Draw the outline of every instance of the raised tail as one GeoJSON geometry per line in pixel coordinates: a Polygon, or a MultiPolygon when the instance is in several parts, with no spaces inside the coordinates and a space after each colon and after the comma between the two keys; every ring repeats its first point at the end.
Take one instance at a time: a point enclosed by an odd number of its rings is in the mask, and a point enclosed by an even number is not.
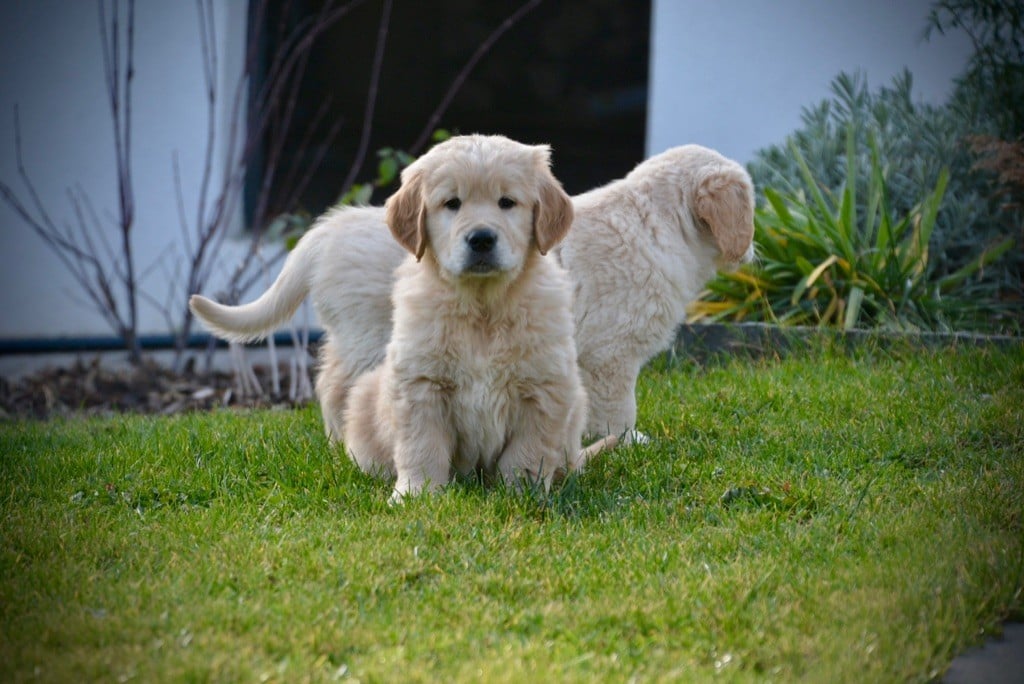
{"type": "Polygon", "coordinates": [[[288,256],[280,273],[272,285],[255,301],[243,305],[231,306],[218,303],[197,294],[191,296],[189,302],[190,309],[209,330],[220,337],[233,342],[247,342],[261,339],[291,317],[309,292],[310,286],[310,276],[314,266],[310,262],[314,255],[315,232],[312,231],[303,237],[288,256]]]}

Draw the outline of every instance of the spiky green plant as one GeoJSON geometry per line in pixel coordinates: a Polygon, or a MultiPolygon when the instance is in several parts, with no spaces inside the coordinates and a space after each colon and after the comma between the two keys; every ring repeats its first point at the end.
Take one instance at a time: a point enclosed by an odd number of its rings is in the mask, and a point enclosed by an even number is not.
{"type": "MultiPolygon", "coordinates": [[[[839,197],[850,171],[846,139],[852,127],[856,142],[859,210],[865,210],[873,155],[885,170],[887,205],[894,216],[906,215],[937,185],[940,173],[946,169],[949,181],[930,236],[928,263],[934,279],[970,271],[979,245],[999,244],[1013,234],[1019,238],[1024,205],[1007,201],[994,172],[981,168],[969,142],[979,136],[998,136],[1001,129],[990,114],[995,108],[987,104],[988,90],[977,86],[969,97],[966,92],[977,81],[966,78],[948,103],[933,106],[915,100],[911,73],[905,71],[887,86],[870,90],[863,75],[840,73],[833,82],[831,97],[804,110],[801,127],[790,135],[784,143],[761,150],[748,166],[762,200],[766,200],[764,188],[783,190],[788,196],[813,195],[804,171],[791,151],[797,148],[818,187],[839,197]]],[[[987,268],[977,271],[961,284],[970,290],[970,299],[1007,302],[1024,298],[1024,250],[1014,249],[987,268]]],[[[1019,331],[1023,320],[1020,314],[1015,317],[999,317],[996,327],[1019,331]]],[[[992,326],[985,321],[976,321],[986,329],[992,326]]]]}
{"type": "Polygon", "coordinates": [[[957,270],[937,277],[929,262],[929,245],[950,176],[943,168],[934,186],[906,212],[894,213],[890,207],[887,173],[874,135],[868,135],[869,162],[866,175],[861,170],[854,126],[847,127],[845,146],[845,176],[835,193],[817,179],[797,145],[791,142],[789,151],[801,177],[802,185],[786,194],[769,187],[763,190],[766,201],[755,213],[755,238],[758,249],[758,262],[714,280],[700,301],[691,307],[691,319],[765,320],[782,323],[831,326],[846,329],[858,327],[890,327],[904,329],[938,329],[963,326],[976,327],[988,316],[998,313],[997,303],[968,299],[969,277],[1004,254],[1015,242],[1008,237],[975,254],[957,270]]]}

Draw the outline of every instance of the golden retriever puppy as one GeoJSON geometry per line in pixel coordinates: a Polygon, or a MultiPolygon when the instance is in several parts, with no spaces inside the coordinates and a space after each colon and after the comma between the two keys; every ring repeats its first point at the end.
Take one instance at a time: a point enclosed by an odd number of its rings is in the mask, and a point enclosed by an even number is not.
{"type": "Polygon", "coordinates": [[[237,340],[259,335],[310,290],[330,338],[324,355],[332,355],[317,383],[330,435],[341,435],[348,453],[364,471],[395,476],[394,499],[445,485],[455,473],[480,471],[512,482],[524,479],[549,485],[555,476],[581,466],[580,440],[586,417],[586,397],[580,379],[573,339],[572,293],[566,273],[547,252],[564,237],[572,222],[572,203],[550,172],[548,147],[523,145],[499,136],[459,136],[435,147],[403,171],[401,188],[387,201],[384,218],[396,243],[410,254],[393,273],[379,261],[368,264],[361,247],[377,243],[344,240],[369,223],[361,220],[367,210],[348,211],[353,224],[331,236],[323,223],[301,239],[271,289],[251,305],[224,308],[200,297],[192,300],[193,311],[216,332],[237,340]],[[377,353],[356,359],[336,358],[338,345],[375,343],[388,339],[384,361],[368,371],[377,353]],[[346,274],[332,257],[349,251],[361,269],[346,274]],[[380,292],[391,289],[391,305],[380,303],[380,292]],[[334,324],[356,329],[336,337],[334,324]],[[340,251],[325,254],[325,244],[340,251]],[[394,327],[381,325],[391,316],[394,327]]]}
{"type": "Polygon", "coordinates": [[[574,198],[575,222],[567,238],[554,252],[573,280],[577,352],[589,401],[588,434],[623,434],[626,441],[645,437],[635,432],[636,418],[635,384],[642,365],[657,353],[673,345],[679,325],[685,321],[686,309],[719,269],[728,270],[753,257],[753,231],[754,195],[752,182],[744,167],[712,150],[694,144],[668,150],[640,164],[624,178],[574,198]]]}
{"type": "MultiPolygon", "coordinates": [[[[627,441],[636,437],[635,383],[640,367],[654,354],[670,346],[690,304],[717,269],[730,269],[753,256],[753,184],[742,166],[705,147],[690,145],[670,149],[641,163],[627,177],[574,198],[574,227],[553,253],[569,272],[574,288],[575,337],[583,381],[589,400],[589,434],[624,434],[627,441]]],[[[290,317],[306,295],[310,294],[326,334],[316,386],[328,436],[340,439],[345,405],[356,377],[382,362],[391,331],[391,291],[394,271],[407,253],[384,229],[384,208],[339,208],[326,213],[295,247],[276,282],[258,301],[241,307],[223,307],[196,295],[192,300],[193,310],[215,333],[236,341],[256,340],[290,317]]]]}

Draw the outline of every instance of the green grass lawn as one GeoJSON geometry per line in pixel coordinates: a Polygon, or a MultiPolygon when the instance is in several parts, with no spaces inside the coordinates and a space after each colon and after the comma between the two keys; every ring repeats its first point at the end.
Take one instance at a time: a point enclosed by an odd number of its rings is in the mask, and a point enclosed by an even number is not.
{"type": "Polygon", "coordinates": [[[389,508],[390,484],[364,476],[323,438],[318,409],[0,424],[0,680],[88,681],[326,681],[348,678],[370,681],[808,680],[826,682],[926,681],[942,673],[955,655],[1024,613],[1024,348],[930,352],[873,348],[849,355],[818,348],[781,360],[651,364],[639,384],[640,426],[652,436],[652,444],[616,450],[546,496],[458,483],[441,494],[389,508]]]}

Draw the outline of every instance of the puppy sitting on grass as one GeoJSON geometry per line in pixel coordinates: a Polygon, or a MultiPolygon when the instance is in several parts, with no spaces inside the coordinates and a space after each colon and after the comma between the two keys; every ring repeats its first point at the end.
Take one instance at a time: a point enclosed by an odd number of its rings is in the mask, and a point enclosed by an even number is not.
{"type": "MultiPolygon", "coordinates": [[[[550,171],[548,146],[527,146],[496,135],[455,137],[438,145],[403,171],[401,188],[386,203],[386,223],[396,241],[410,253],[396,271],[392,293],[393,323],[384,362],[354,378],[329,374],[317,381],[321,400],[343,391],[348,396],[342,414],[342,436],[347,452],[364,471],[396,477],[393,499],[444,486],[457,473],[481,472],[514,483],[525,480],[549,486],[556,476],[581,467],[588,457],[615,441],[598,442],[591,450],[580,450],[588,403],[577,365],[571,287],[566,273],[547,252],[565,236],[573,220],[572,203],[550,171]],[[346,386],[336,392],[328,385],[335,377],[346,386]]],[[[223,307],[198,296],[191,300],[194,312],[215,331],[233,339],[250,338],[272,324],[292,281],[302,280],[317,250],[303,247],[324,240],[344,241],[344,235],[325,225],[306,234],[289,257],[277,281],[260,300],[243,307],[223,307]]],[[[316,300],[316,310],[330,312],[331,300],[316,300]]]]}

